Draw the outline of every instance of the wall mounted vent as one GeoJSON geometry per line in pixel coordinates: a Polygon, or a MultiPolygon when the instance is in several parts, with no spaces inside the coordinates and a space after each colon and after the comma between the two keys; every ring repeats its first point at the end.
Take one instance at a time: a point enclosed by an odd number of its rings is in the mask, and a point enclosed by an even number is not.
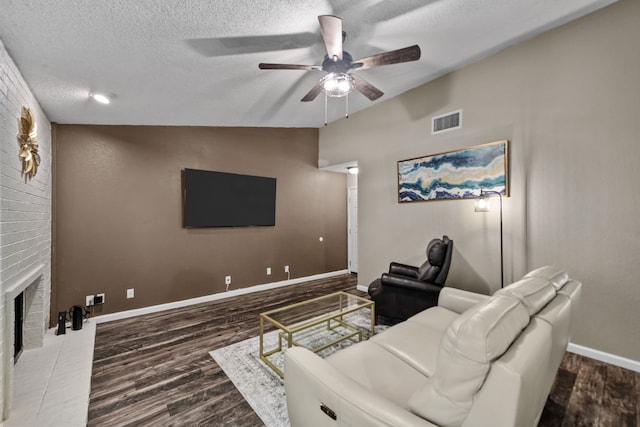
{"type": "Polygon", "coordinates": [[[447,113],[443,115],[437,116],[432,118],[432,134],[435,134],[443,132],[457,129],[461,128],[462,124],[462,110],[458,110],[453,112],[447,113]]]}

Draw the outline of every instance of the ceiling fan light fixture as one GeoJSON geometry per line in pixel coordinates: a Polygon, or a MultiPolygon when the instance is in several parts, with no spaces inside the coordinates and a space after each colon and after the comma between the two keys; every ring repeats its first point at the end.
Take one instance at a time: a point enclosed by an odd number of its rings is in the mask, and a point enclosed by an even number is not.
{"type": "Polygon", "coordinates": [[[328,97],[344,97],[354,89],[354,79],[349,73],[329,73],[320,80],[320,85],[328,97]]]}

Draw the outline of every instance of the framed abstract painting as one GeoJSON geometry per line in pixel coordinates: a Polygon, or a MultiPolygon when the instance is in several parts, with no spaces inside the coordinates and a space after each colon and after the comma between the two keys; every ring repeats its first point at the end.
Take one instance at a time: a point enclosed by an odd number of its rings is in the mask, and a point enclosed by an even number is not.
{"type": "Polygon", "coordinates": [[[398,161],[398,202],[427,201],[457,199],[468,199],[478,197],[481,189],[499,192],[504,196],[508,196],[508,140],[503,140],[458,150],[411,159],[398,161]]]}

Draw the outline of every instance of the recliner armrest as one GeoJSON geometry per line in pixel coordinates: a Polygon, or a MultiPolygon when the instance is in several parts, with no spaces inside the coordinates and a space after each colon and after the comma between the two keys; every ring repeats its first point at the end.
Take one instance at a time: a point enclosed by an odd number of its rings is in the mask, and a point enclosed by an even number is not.
{"type": "Polygon", "coordinates": [[[410,277],[416,279],[418,278],[418,268],[413,266],[408,265],[394,262],[391,262],[389,268],[389,273],[399,275],[410,277]]]}
{"type": "Polygon", "coordinates": [[[381,277],[382,286],[388,286],[422,292],[429,292],[437,294],[441,291],[442,287],[429,283],[403,276],[385,273],[383,273],[381,277]]]}
{"type": "Polygon", "coordinates": [[[474,305],[491,297],[490,296],[472,292],[450,287],[443,287],[439,295],[438,302],[438,306],[448,309],[457,313],[462,313],[474,305]]]}
{"type": "Polygon", "coordinates": [[[288,412],[292,427],[312,426],[317,427],[355,426],[386,427],[390,426],[425,427],[435,427],[437,426],[367,389],[339,371],[314,353],[301,347],[292,347],[285,352],[285,385],[288,412]],[[335,416],[336,420],[322,410],[320,406],[325,406],[335,416]]]}

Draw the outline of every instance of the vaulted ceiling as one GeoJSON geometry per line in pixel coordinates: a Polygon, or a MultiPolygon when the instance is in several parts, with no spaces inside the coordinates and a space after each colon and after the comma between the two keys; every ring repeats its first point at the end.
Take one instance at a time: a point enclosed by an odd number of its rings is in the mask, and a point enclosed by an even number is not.
{"type": "MultiPolygon", "coordinates": [[[[320,65],[326,52],[316,17],[327,14],[342,17],[346,38],[343,48],[357,58],[418,44],[423,52],[420,61],[382,66],[357,73],[385,93],[383,97],[373,103],[359,93],[349,94],[349,110],[353,113],[390,98],[520,41],[570,21],[612,3],[616,0],[219,0],[108,0],[3,0],[0,15],[0,38],[50,119],[58,123],[100,124],[288,127],[321,127],[324,123],[324,96],[302,104],[301,99],[323,76],[323,71],[275,70],[258,70],[259,62],[320,65]],[[96,103],[87,96],[100,91],[115,95],[109,106],[96,103]]],[[[341,120],[345,111],[345,98],[328,98],[328,121],[341,120]]]]}

